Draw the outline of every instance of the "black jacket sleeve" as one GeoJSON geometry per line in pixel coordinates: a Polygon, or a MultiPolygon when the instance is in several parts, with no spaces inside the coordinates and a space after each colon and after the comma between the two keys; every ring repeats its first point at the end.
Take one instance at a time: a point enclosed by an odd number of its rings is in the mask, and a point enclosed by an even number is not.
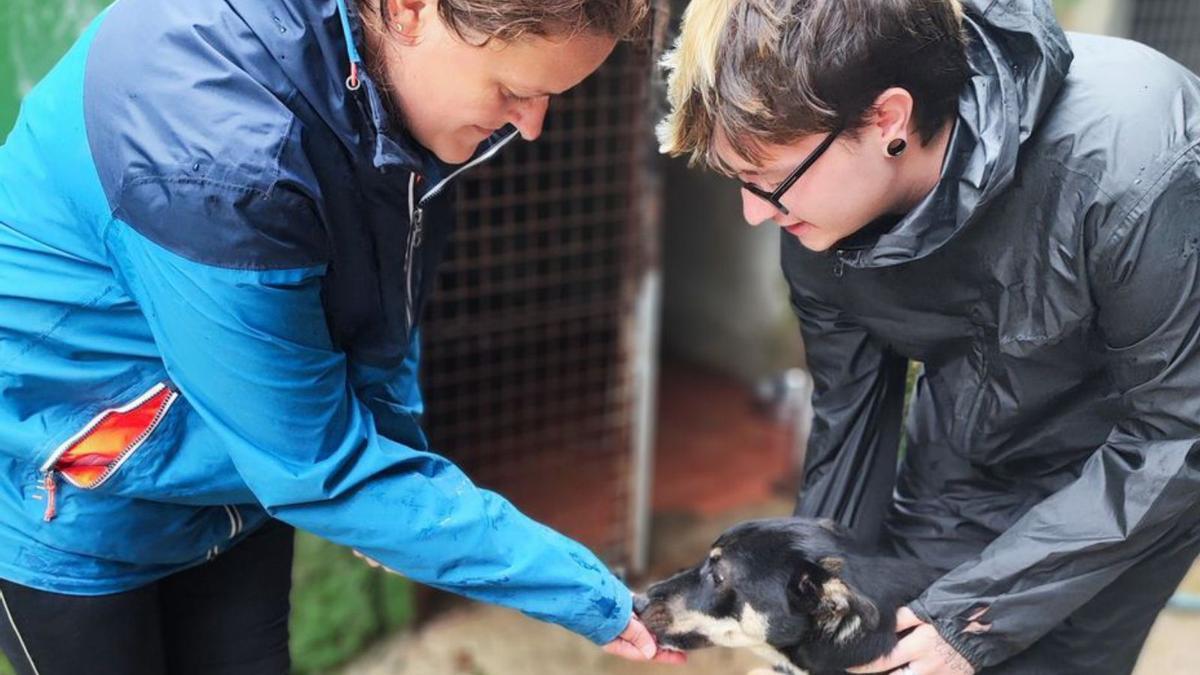
{"type": "Polygon", "coordinates": [[[820,301],[805,291],[797,275],[789,273],[786,261],[785,272],[789,281],[792,305],[799,319],[807,357],[807,364],[814,381],[813,405],[814,419],[805,462],[803,482],[795,510],[797,516],[830,518],[851,529],[863,541],[877,541],[894,489],[907,360],[888,350],[860,326],[835,307],[820,301]]]}
{"type": "Polygon", "coordinates": [[[942,635],[976,666],[995,665],[1032,644],[1132,566],[1155,556],[1157,550],[1184,536],[1196,536],[1200,517],[1200,148],[1194,147],[1179,157],[1154,185],[1157,193],[1112,210],[1111,224],[1099,228],[1088,260],[1097,326],[1114,392],[1120,396],[1123,414],[1102,445],[1087,459],[1077,479],[1033,508],[973,560],[966,562],[935,583],[913,606],[917,614],[933,621],[942,635]],[[987,611],[967,630],[972,615],[985,607],[987,611]]]}

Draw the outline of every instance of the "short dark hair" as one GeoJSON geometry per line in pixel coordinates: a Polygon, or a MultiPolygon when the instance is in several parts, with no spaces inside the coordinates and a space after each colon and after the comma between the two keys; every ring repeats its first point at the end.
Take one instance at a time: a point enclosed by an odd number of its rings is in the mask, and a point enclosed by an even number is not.
{"type": "MultiPolygon", "coordinates": [[[[469,43],[482,44],[494,39],[509,42],[528,36],[549,37],[587,33],[612,37],[618,40],[636,39],[644,28],[651,0],[438,0],[439,17],[457,37],[469,43]]],[[[385,27],[390,25],[386,0],[363,0],[369,3],[378,3],[379,16],[385,27]]]]}
{"type": "Polygon", "coordinates": [[[671,110],[658,128],[663,151],[673,155],[686,154],[724,172],[730,172],[712,149],[714,133],[719,128],[741,158],[758,164],[763,144],[786,144],[806,135],[844,128],[851,133],[868,123],[876,97],[889,87],[903,87],[914,97],[914,125],[922,140],[927,143],[956,112],[958,98],[968,76],[961,0],[694,0],[685,12],[680,37],[663,60],[668,73],[668,96],[671,110]]]}

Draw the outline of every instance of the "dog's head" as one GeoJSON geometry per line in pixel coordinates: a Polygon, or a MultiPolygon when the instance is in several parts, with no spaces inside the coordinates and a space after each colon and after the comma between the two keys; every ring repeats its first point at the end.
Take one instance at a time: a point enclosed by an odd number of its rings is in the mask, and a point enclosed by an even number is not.
{"type": "Polygon", "coordinates": [[[800,643],[818,641],[842,644],[879,627],[880,609],[869,599],[857,591],[847,574],[845,552],[852,543],[847,533],[830,522],[805,519],[779,519],[746,522],[727,531],[714,544],[703,562],[651,587],[634,604],[641,618],[662,646],[686,651],[714,645],[730,647],[770,647],[781,653],[800,643]]]}

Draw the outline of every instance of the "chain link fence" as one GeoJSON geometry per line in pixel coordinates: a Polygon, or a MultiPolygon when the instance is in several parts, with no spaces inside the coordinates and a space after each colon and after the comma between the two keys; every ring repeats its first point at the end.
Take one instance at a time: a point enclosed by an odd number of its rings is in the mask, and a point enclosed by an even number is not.
{"type": "Polygon", "coordinates": [[[651,74],[659,40],[649,35],[642,41],[621,45],[600,70],[574,90],[552,101],[543,136],[531,144],[519,143],[473,173],[458,188],[458,224],[423,325],[423,383],[427,404],[427,429],[433,448],[457,461],[475,480],[504,494],[532,516],[587,543],[614,565],[636,562],[640,522],[638,486],[645,483],[649,415],[641,415],[652,397],[653,381],[647,378],[645,352],[652,347],[653,313],[640,312],[656,265],[654,207],[657,180],[651,162],[651,74]]]}
{"type": "Polygon", "coordinates": [[[1158,49],[1195,72],[1200,73],[1200,0],[1134,0],[1131,13],[1130,37],[1158,49]]]}

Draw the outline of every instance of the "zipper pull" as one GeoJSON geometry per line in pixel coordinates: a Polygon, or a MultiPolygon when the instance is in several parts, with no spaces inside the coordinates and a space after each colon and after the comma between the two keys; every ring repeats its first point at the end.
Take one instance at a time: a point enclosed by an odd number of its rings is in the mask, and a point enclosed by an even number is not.
{"type": "Polygon", "coordinates": [[[418,247],[421,245],[423,237],[423,208],[418,206],[415,209],[412,214],[412,221],[411,225],[414,229],[414,247],[418,247]]]}
{"type": "Polygon", "coordinates": [[[840,278],[844,275],[844,256],[842,251],[838,250],[835,254],[835,259],[833,271],[835,277],[840,278]]]}
{"type": "Polygon", "coordinates": [[[47,503],[43,518],[44,522],[49,522],[55,518],[57,514],[56,500],[57,484],[53,471],[47,472],[43,480],[43,486],[47,494],[47,503]]]}

